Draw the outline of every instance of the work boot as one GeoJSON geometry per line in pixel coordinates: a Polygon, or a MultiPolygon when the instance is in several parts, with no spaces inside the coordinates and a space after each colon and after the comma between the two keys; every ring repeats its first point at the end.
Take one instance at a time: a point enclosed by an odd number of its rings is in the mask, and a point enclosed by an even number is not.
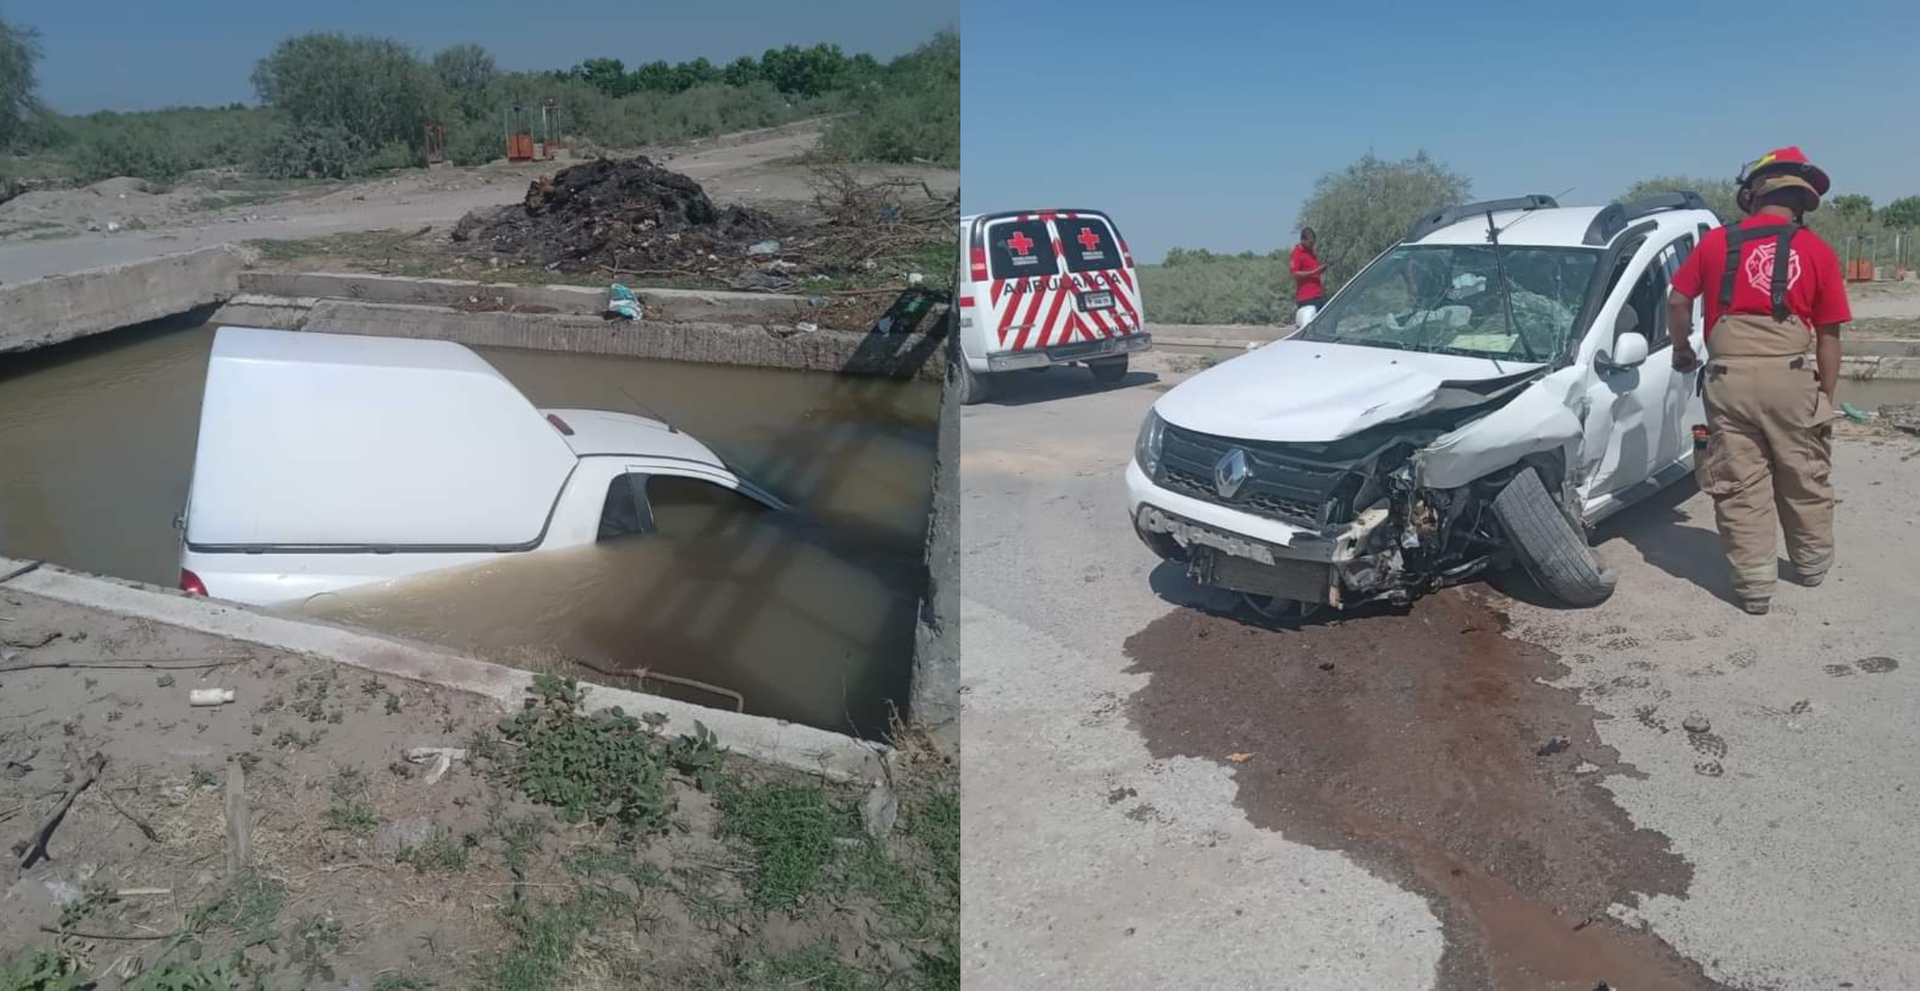
{"type": "Polygon", "coordinates": [[[1740,600],[1740,608],[1749,615],[1760,616],[1768,615],[1770,609],[1770,598],[1749,598],[1740,600]]]}
{"type": "Polygon", "coordinates": [[[1805,571],[1794,565],[1791,569],[1789,580],[1802,587],[1811,588],[1817,587],[1822,584],[1827,574],[1827,569],[1824,568],[1816,572],[1805,571]]]}

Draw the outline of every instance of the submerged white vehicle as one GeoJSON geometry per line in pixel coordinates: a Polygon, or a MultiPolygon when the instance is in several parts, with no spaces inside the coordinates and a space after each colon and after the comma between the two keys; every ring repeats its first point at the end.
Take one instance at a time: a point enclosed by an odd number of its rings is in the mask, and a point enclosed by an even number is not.
{"type": "Polygon", "coordinates": [[[1685,334],[1701,349],[1699,307],[1690,327],[1668,328],[1664,303],[1670,277],[1704,232],[1721,222],[1696,193],[1675,193],[1607,207],[1564,207],[1540,195],[1449,208],[1427,216],[1337,293],[1305,329],[1198,375],[1161,397],[1142,426],[1126,478],[1132,522],[1139,536],[1163,558],[1183,564],[1194,582],[1239,592],[1265,616],[1284,617],[1378,600],[1400,601],[1517,561],[1553,597],[1577,607],[1605,601],[1614,584],[1590,553],[1584,529],[1688,475],[1694,458],[1693,425],[1704,422],[1697,376],[1670,368],[1670,334],[1685,334]]]}
{"type": "Polygon", "coordinates": [[[188,504],[176,524],[184,531],[180,587],[192,593],[255,604],[293,604],[329,592],[518,553],[573,547],[651,531],[655,507],[664,503],[784,510],[782,501],[744,479],[704,444],[656,418],[596,410],[538,409],[477,353],[452,342],[219,327],[209,362],[188,504]]]}

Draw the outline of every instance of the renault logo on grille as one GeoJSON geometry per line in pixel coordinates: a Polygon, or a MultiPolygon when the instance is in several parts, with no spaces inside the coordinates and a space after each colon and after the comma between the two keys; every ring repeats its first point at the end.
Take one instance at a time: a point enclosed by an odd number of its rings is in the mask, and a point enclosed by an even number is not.
{"type": "Polygon", "coordinates": [[[1215,465],[1213,475],[1216,492],[1223,499],[1233,499],[1250,475],[1246,452],[1236,447],[1223,455],[1215,465]]]}

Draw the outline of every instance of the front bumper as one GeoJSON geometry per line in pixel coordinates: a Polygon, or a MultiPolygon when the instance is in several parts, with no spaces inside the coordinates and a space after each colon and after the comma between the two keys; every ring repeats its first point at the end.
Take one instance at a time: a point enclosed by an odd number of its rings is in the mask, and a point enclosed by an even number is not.
{"type": "Polygon", "coordinates": [[[1152,350],[1151,333],[1141,332],[1125,336],[1044,348],[987,355],[988,372],[1001,372],[1107,359],[1152,350]]]}
{"type": "Polygon", "coordinates": [[[1188,565],[1189,575],[1201,583],[1257,594],[1335,605],[1341,604],[1342,569],[1358,557],[1374,530],[1386,521],[1384,508],[1362,512],[1354,522],[1330,532],[1316,532],[1200,500],[1156,486],[1133,460],[1126,470],[1129,514],[1137,536],[1164,559],[1188,565]]]}

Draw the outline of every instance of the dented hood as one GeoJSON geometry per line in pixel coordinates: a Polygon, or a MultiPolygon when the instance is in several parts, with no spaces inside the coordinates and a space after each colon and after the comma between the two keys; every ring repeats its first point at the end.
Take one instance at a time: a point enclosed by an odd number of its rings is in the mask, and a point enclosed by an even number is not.
{"type": "Polygon", "coordinates": [[[1507,396],[1538,374],[1541,364],[1284,339],[1224,363],[1181,384],[1157,402],[1154,409],[1168,422],[1184,428],[1223,437],[1280,442],[1330,442],[1370,427],[1436,411],[1479,406],[1507,396]]]}

